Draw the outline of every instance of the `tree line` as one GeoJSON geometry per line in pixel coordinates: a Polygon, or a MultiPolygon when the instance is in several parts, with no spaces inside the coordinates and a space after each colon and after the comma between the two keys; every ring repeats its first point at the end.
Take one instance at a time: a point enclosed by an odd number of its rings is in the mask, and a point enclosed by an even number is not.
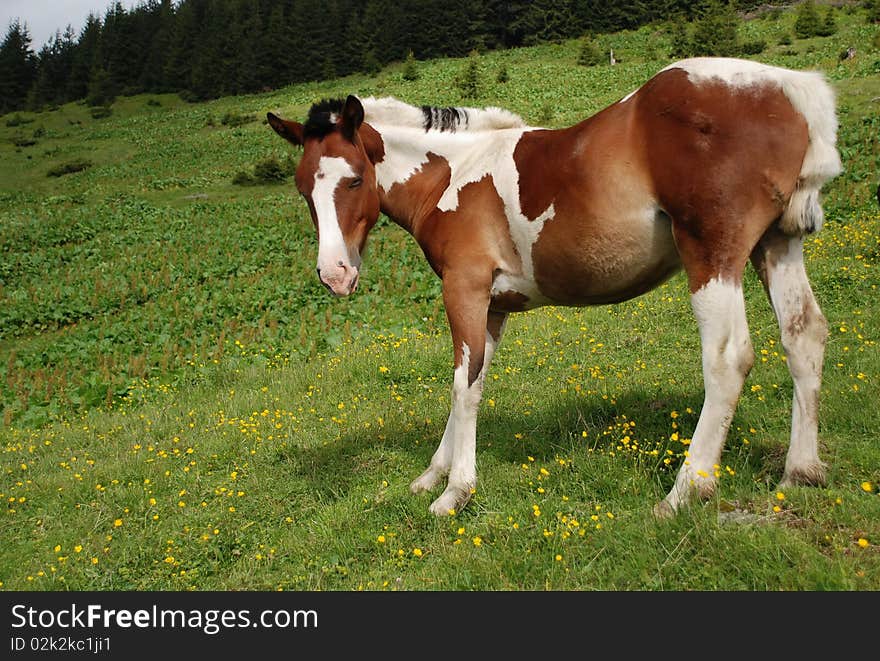
{"type": "MultiPolygon", "coordinates": [[[[710,3],[706,0],[521,0],[470,0],[466,3],[441,0],[143,0],[130,10],[118,2],[110,5],[102,16],[90,15],[78,32],[70,24],[34,53],[28,27],[21,19],[12,20],[0,48],[0,113],[28,108],[38,109],[84,98],[93,105],[106,105],[117,95],[176,92],[191,101],[260,91],[298,82],[326,79],[358,72],[374,73],[390,62],[402,60],[411,52],[417,59],[464,56],[470,52],[529,45],[630,28],[675,16],[694,18],[710,3]]],[[[740,0],[732,4],[744,10],[760,2],[740,0]]]]}

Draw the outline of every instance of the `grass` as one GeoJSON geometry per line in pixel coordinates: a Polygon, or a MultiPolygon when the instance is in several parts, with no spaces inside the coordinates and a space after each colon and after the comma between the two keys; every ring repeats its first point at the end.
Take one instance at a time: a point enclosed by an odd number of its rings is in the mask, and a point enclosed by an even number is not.
{"type": "MultiPolygon", "coordinates": [[[[465,510],[446,520],[427,514],[432,495],[410,496],[408,482],[424,469],[441,435],[449,407],[450,347],[437,282],[408,236],[383,220],[372,235],[360,291],[350,300],[332,300],[313,277],[314,230],[291,186],[234,186],[233,175],[270,158],[286,163],[288,149],[262,122],[225,126],[221,118],[260,116],[268,110],[299,118],[318,97],[387,93],[415,103],[453,104],[464,59],[421,63],[418,80],[404,81],[402,65],[379,73],[191,106],[172,96],[120,97],[111,116],[95,121],[83,105],[13,116],[0,123],[0,374],[4,416],[0,491],[7,508],[0,522],[0,588],[10,590],[417,589],[877,590],[880,586],[880,472],[876,298],[880,221],[876,205],[878,57],[869,47],[876,30],[858,13],[839,12],[839,35],[770,48],[757,58],[770,63],[825,70],[838,89],[844,174],[827,187],[825,229],[807,242],[808,272],[832,330],[826,355],[820,422],[821,456],[829,465],[828,488],[777,491],[787,446],[792,390],[771,311],[753,273],[746,274],[747,310],[758,361],[746,384],[721,464],[718,496],[667,523],[653,520],[650,506],[669,490],[703,400],[698,337],[682,276],[624,305],[583,310],[550,308],[513,316],[487,382],[479,425],[477,494],[465,510]],[[58,179],[45,177],[51,165],[88,159],[93,167],[58,179]],[[5,138],[18,132],[43,128],[38,144],[18,148],[5,138]],[[836,54],[855,43],[863,55],[840,63],[836,54]]],[[[565,126],[625,95],[668,62],[662,52],[666,33],[658,26],[595,38],[602,49],[611,44],[623,65],[577,67],[578,41],[482,56],[480,105],[502,105],[532,121],[565,126]]],[[[776,44],[793,19],[786,13],[778,21],[756,20],[743,25],[744,36],[776,44]]]]}

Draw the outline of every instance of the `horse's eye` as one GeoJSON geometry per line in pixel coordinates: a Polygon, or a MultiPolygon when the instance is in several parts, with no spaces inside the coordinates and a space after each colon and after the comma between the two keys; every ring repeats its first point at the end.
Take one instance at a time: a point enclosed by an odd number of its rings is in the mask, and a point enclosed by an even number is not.
{"type": "Polygon", "coordinates": [[[360,187],[364,180],[360,177],[355,177],[351,182],[349,185],[350,190],[351,189],[355,189],[359,187],[360,187]]]}

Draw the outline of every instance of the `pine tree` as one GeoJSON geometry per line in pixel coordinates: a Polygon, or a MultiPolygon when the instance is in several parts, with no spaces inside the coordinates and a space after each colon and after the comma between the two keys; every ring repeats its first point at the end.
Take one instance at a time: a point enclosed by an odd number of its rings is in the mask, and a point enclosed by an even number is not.
{"type": "Polygon", "coordinates": [[[87,104],[91,106],[108,106],[112,104],[118,91],[109,73],[102,66],[97,66],[92,73],[89,81],[88,88],[87,104]]]}
{"type": "Polygon", "coordinates": [[[880,23],[880,0],[869,0],[866,2],[867,14],[867,21],[870,23],[880,23]]]}
{"type": "Polygon", "coordinates": [[[477,99],[480,95],[481,90],[480,71],[480,54],[475,50],[470,53],[467,63],[462,71],[458,80],[458,86],[464,99],[477,99]]]}
{"type": "Polygon", "coordinates": [[[833,6],[828,6],[825,15],[824,19],[818,29],[816,35],[824,37],[830,36],[836,33],[837,29],[833,6]]]}
{"type": "Polygon", "coordinates": [[[70,100],[86,98],[88,92],[88,86],[92,72],[98,62],[101,27],[100,19],[95,14],[90,14],[81,32],[72,55],[72,70],[69,78],[65,86],[65,97],[70,100]]]}
{"type": "Polygon", "coordinates": [[[737,55],[740,51],[737,29],[738,19],[734,10],[732,4],[723,4],[718,0],[710,0],[702,16],[697,22],[690,48],[695,56],[724,56],[728,57],[737,55]]]}
{"type": "Polygon", "coordinates": [[[412,50],[410,50],[407,55],[402,75],[403,79],[407,81],[416,81],[419,77],[419,73],[415,58],[412,50]]]}
{"type": "Polygon", "coordinates": [[[672,25],[671,48],[670,56],[677,58],[682,58],[689,57],[692,53],[692,48],[691,39],[688,30],[688,24],[684,15],[679,15],[674,21],[672,25]]]}
{"type": "Polygon", "coordinates": [[[0,114],[23,108],[25,104],[29,91],[35,80],[36,70],[35,56],[31,48],[32,41],[27,26],[22,24],[16,19],[10,24],[6,35],[0,47],[0,114]]]}
{"type": "Polygon", "coordinates": [[[591,37],[587,36],[582,39],[577,62],[580,66],[594,66],[602,63],[604,59],[603,54],[595,42],[591,37]]]}
{"type": "Polygon", "coordinates": [[[807,38],[815,36],[819,33],[821,26],[819,15],[813,0],[807,0],[799,6],[794,28],[797,38],[807,38]]]}

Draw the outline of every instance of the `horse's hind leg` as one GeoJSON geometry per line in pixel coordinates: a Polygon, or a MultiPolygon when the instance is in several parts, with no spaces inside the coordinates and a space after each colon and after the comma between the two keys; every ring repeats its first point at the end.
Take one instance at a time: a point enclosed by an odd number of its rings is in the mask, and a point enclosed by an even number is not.
{"type": "Polygon", "coordinates": [[[764,285],[779,323],[782,343],[793,382],[794,390],[790,444],[780,487],[795,484],[825,485],[825,467],[818,457],[817,437],[818,423],[818,406],[827,329],[827,323],[815,299],[804,268],[802,238],[787,236],[773,228],[763,237],[752,253],[751,259],[764,285]]]}
{"type": "Polygon", "coordinates": [[[699,420],[683,464],[669,495],[654,508],[656,516],[669,516],[689,501],[693,494],[705,499],[714,493],[720,457],[744,381],[754,361],[747,323],[745,307],[740,278],[726,276],[719,273],[702,284],[691,295],[692,307],[700,330],[705,397],[699,420]]]}

